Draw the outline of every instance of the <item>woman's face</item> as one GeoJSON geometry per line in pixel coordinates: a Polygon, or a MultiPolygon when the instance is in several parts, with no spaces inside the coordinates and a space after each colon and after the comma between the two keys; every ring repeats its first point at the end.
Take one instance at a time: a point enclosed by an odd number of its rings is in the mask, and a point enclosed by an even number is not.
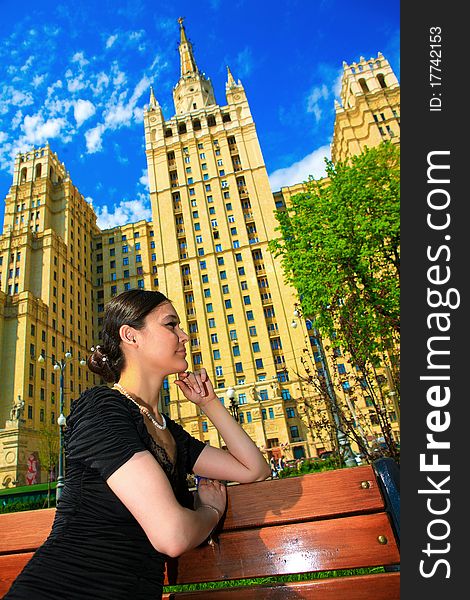
{"type": "Polygon", "coordinates": [[[137,332],[141,353],[141,360],[145,360],[151,369],[160,372],[165,376],[169,374],[182,372],[187,370],[188,364],[185,358],[186,354],[185,345],[189,339],[187,335],[180,327],[180,319],[171,303],[165,302],[148,314],[145,320],[145,327],[137,332]]]}

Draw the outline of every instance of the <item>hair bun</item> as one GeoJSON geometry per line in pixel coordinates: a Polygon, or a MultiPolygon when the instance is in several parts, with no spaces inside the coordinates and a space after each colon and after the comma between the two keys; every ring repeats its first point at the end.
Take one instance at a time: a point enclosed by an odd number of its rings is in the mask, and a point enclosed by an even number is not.
{"type": "Polygon", "coordinates": [[[116,380],[114,371],[113,370],[108,355],[105,351],[102,346],[99,345],[91,347],[91,355],[88,357],[87,362],[88,368],[93,372],[101,376],[106,382],[113,382],[116,380]]]}

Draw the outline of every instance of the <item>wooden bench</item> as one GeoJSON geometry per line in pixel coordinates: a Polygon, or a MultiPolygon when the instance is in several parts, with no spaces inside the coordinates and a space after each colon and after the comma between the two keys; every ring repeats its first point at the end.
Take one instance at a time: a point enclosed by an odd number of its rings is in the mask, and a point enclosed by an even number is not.
{"type": "MultiPolygon", "coordinates": [[[[321,578],[296,582],[230,587],[220,589],[167,593],[163,596],[169,600],[247,600],[264,598],[284,600],[293,598],[331,600],[398,600],[400,596],[399,549],[399,498],[398,469],[392,459],[379,459],[371,466],[364,466],[243,485],[229,486],[227,511],[216,532],[214,545],[205,544],[167,563],[166,585],[223,581],[313,572],[374,567],[385,567],[384,571],[371,574],[321,578]]],[[[4,594],[33,553],[48,535],[53,521],[55,508],[0,515],[0,596],[4,594]]]]}

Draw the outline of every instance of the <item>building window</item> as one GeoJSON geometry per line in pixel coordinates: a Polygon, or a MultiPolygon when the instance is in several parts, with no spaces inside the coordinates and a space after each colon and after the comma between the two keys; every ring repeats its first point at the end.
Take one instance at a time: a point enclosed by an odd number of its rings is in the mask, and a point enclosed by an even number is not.
{"type": "Polygon", "coordinates": [[[215,373],[216,371],[216,376],[220,377],[221,376],[223,375],[223,370],[222,366],[216,366],[215,373]]]}
{"type": "Polygon", "coordinates": [[[206,306],[206,312],[213,312],[213,304],[211,303],[207,303],[206,306]]]}
{"type": "Polygon", "coordinates": [[[203,421],[202,424],[202,430],[203,432],[207,432],[208,430],[208,423],[207,421],[203,421]]]}
{"type": "Polygon", "coordinates": [[[234,324],[235,320],[234,321],[234,316],[233,314],[229,314],[228,316],[227,314],[227,320],[228,324],[234,324]]]}
{"type": "Polygon", "coordinates": [[[260,352],[260,349],[259,342],[253,342],[252,345],[253,352],[260,352]]]}
{"type": "Polygon", "coordinates": [[[252,416],[250,411],[248,411],[246,412],[247,422],[250,423],[252,422],[252,416]]]}
{"type": "Polygon", "coordinates": [[[255,362],[256,369],[263,369],[263,359],[256,359],[255,362]]]}
{"type": "Polygon", "coordinates": [[[286,389],[282,389],[281,394],[282,399],[285,400],[290,400],[291,398],[290,391],[286,389]]]}
{"type": "Polygon", "coordinates": [[[208,323],[209,328],[215,328],[216,326],[215,319],[213,318],[209,318],[208,323]]]}
{"type": "Polygon", "coordinates": [[[213,349],[213,356],[214,360],[220,360],[220,351],[219,349],[215,349],[214,351],[213,349]]]}
{"type": "Polygon", "coordinates": [[[337,365],[338,369],[338,373],[341,374],[346,374],[346,366],[344,364],[340,363],[337,365]]]}
{"type": "Polygon", "coordinates": [[[246,310],[246,316],[247,320],[253,320],[254,318],[253,312],[252,310],[248,310],[247,312],[246,310]]]}
{"type": "Polygon", "coordinates": [[[236,356],[240,356],[240,349],[238,345],[234,345],[232,349],[233,351],[233,355],[236,356]]]}
{"type": "Polygon", "coordinates": [[[290,433],[293,438],[297,438],[299,437],[299,433],[298,426],[290,426],[290,433]]]}

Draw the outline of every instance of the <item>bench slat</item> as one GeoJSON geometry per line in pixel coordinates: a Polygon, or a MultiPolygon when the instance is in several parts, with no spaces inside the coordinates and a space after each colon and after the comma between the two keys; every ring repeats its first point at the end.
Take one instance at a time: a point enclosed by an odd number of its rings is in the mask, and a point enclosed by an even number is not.
{"type": "Polygon", "coordinates": [[[50,533],[55,514],[55,508],[33,510],[0,514],[0,554],[20,552],[35,550],[43,543],[50,533]]]}
{"type": "Polygon", "coordinates": [[[228,486],[228,506],[227,513],[223,526],[224,530],[238,529],[253,526],[287,523],[300,520],[330,517],[384,510],[384,503],[372,466],[362,466],[357,468],[336,470],[276,480],[268,480],[247,485],[228,486]]]}
{"type": "Polygon", "coordinates": [[[349,577],[340,577],[301,582],[261,586],[255,586],[248,588],[228,588],[212,590],[208,589],[194,592],[169,593],[169,600],[204,600],[208,597],[212,600],[257,600],[265,598],[272,600],[292,600],[296,599],[309,600],[371,600],[400,600],[400,573],[381,573],[369,575],[349,577]]]}
{"type": "Polygon", "coordinates": [[[205,545],[186,553],[168,565],[168,585],[181,584],[309,572],[324,570],[341,569],[398,564],[400,557],[388,516],[384,513],[339,518],[332,521],[323,520],[301,523],[293,531],[292,524],[240,531],[221,532],[219,539],[220,545],[213,546],[205,545]],[[389,543],[381,544],[378,540],[378,535],[384,535],[389,543]]]}
{"type": "Polygon", "coordinates": [[[33,555],[33,552],[25,552],[27,553],[15,554],[8,554],[0,557],[0,598],[6,593],[17,576],[29,561],[33,555]]]}

